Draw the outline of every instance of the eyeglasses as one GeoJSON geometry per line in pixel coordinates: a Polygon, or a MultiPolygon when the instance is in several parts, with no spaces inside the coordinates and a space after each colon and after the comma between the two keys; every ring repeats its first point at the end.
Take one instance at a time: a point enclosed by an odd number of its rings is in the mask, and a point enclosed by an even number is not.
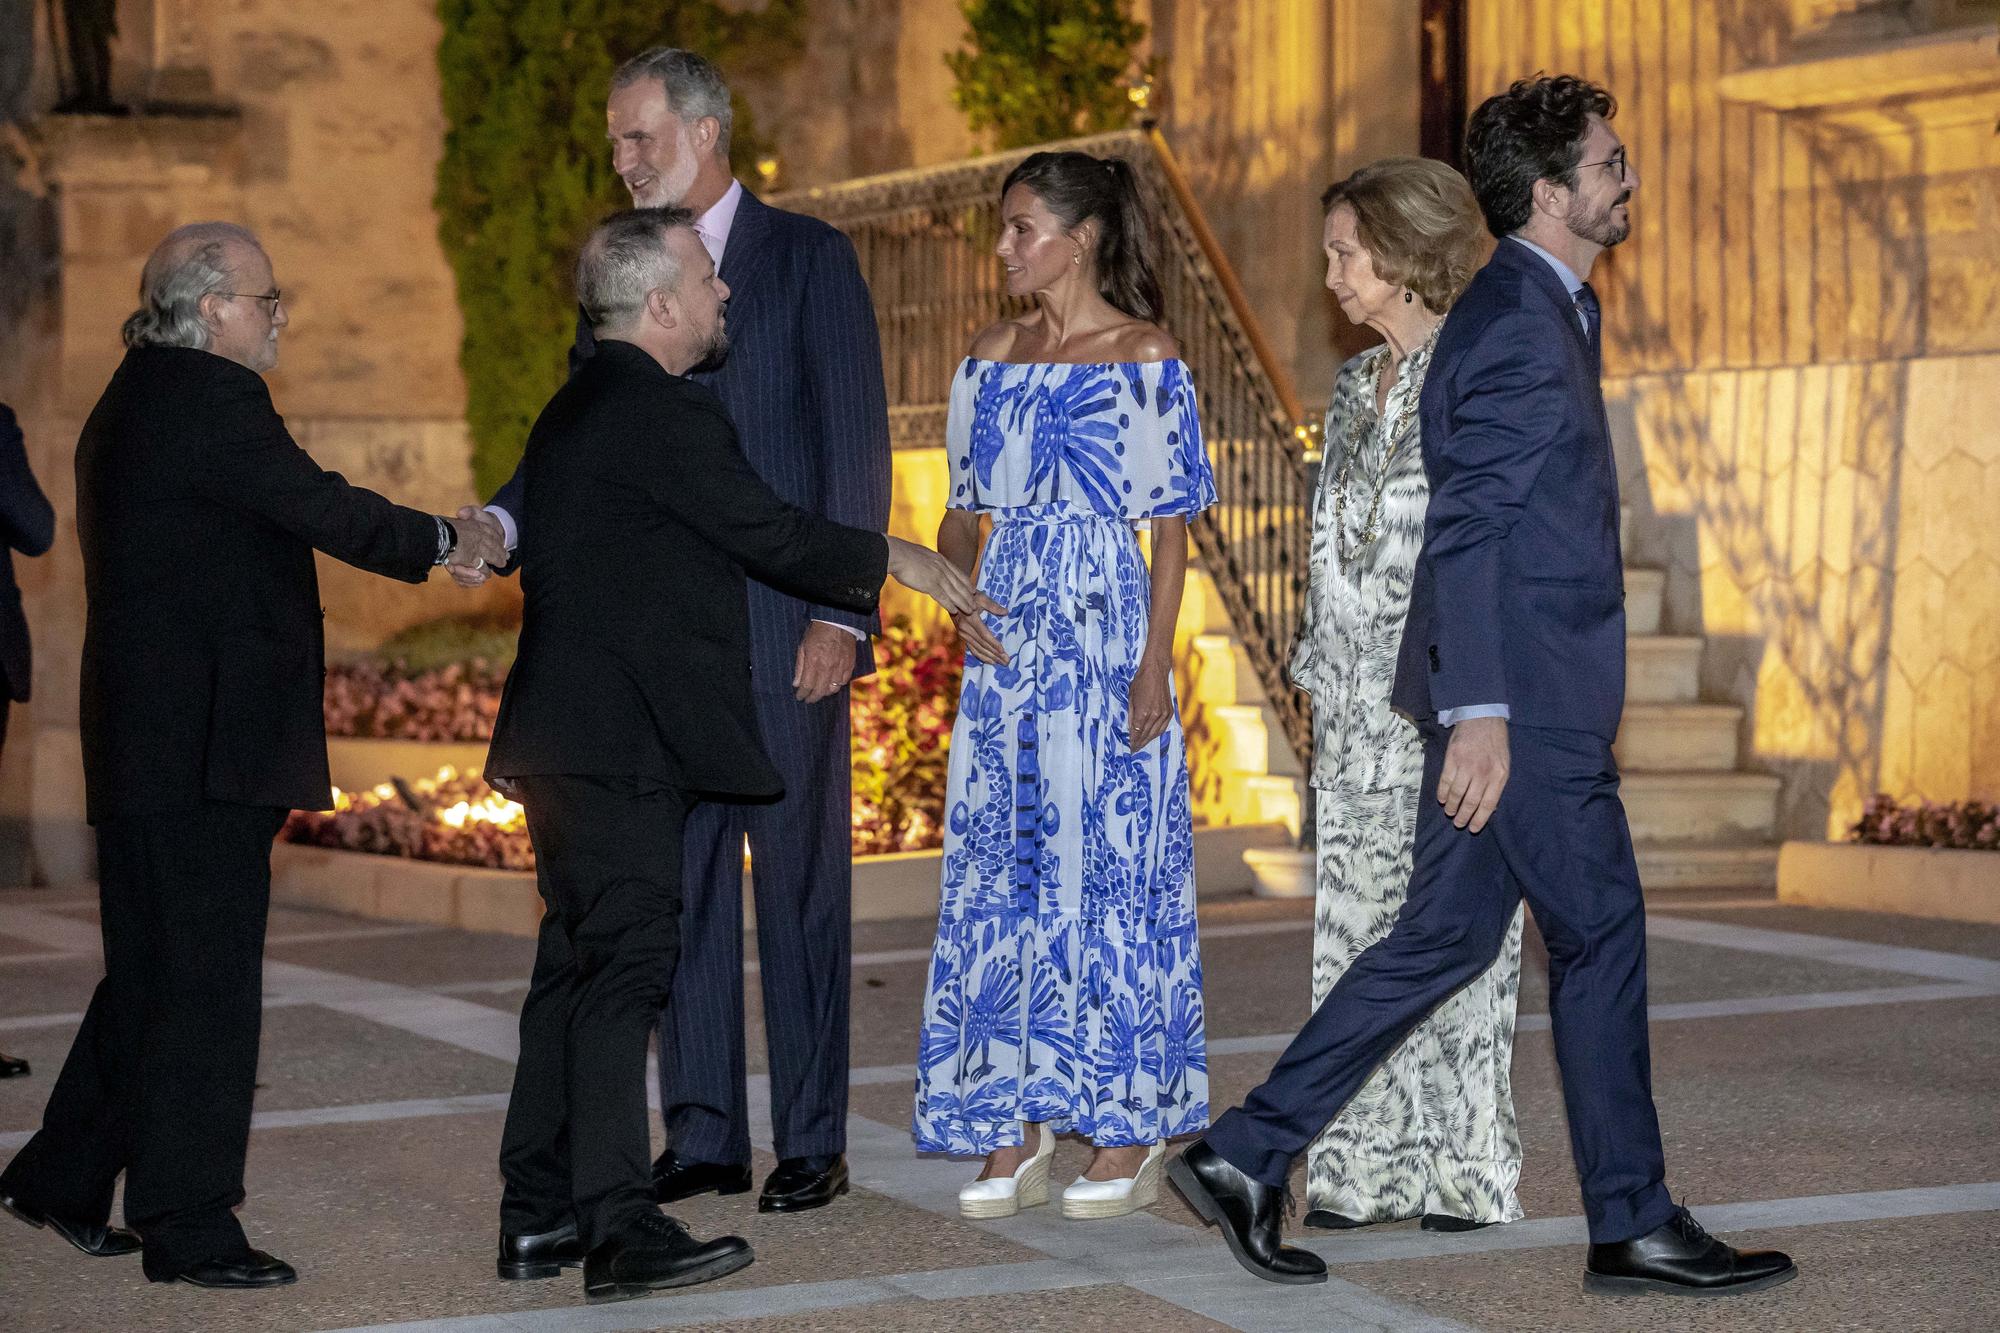
{"type": "Polygon", "coordinates": [[[273,311],[283,301],[282,292],[274,289],[272,292],[255,294],[247,293],[221,292],[216,294],[228,297],[272,302],[273,311]]]}
{"type": "Polygon", "coordinates": [[[1602,166],[1611,168],[1620,184],[1624,184],[1627,178],[1628,168],[1626,148],[1622,147],[1609,158],[1598,162],[1579,164],[1579,169],[1602,166]]]}

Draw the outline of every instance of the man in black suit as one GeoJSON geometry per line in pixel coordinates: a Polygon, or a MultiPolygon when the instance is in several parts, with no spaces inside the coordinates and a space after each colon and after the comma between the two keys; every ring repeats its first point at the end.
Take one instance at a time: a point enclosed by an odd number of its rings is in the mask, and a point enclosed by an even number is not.
{"type": "MultiPolygon", "coordinates": [[[[848,1082],[851,909],[849,681],[873,671],[874,616],[775,586],[753,573],[746,586],[752,691],[758,722],[787,790],[772,804],[709,803],[691,812],[685,836],[684,960],[659,1037],[661,1098],[670,1146],[655,1164],[656,1196],[663,1204],[706,1191],[745,1192],[751,1183],[742,954],[743,847],[751,847],[776,1168],[762,1186],[760,1211],[795,1211],[825,1205],[848,1186],[844,1154],[848,1082]]],[[[696,214],[695,230],[733,294],[729,320],[736,349],[724,365],[691,372],[722,399],[753,470],[779,497],[825,519],[878,532],[887,529],[891,467],[885,390],[873,306],[849,240],[818,219],[769,207],[730,175],[730,89],[712,64],[688,50],[656,49],[635,57],[616,73],[606,111],[615,167],[638,207],[686,207],[696,214]]],[[[525,526],[518,474],[491,502],[506,524],[525,526]]],[[[584,365],[596,346],[587,322],[580,319],[570,369],[584,365]]]]}
{"type": "MultiPolygon", "coordinates": [[[[30,698],[31,666],[29,631],[13,572],[12,557],[14,551],[33,557],[45,553],[53,543],[54,511],[29,467],[22,434],[10,407],[0,403],[0,688],[0,747],[4,744],[11,702],[25,702],[30,698]]],[[[0,1078],[20,1077],[30,1073],[28,1062],[0,1054],[0,1078]]]]}
{"type": "Polygon", "coordinates": [[[434,564],[504,558],[498,537],[481,518],[462,523],[398,506],[319,467],[290,438],[263,381],[287,321],[268,258],[248,231],[212,222],[173,231],[145,265],[141,308],[124,326],[128,354],[85,424],[76,455],[78,523],[85,569],[88,620],[82,658],[81,723],[88,817],[96,829],[105,971],[50,1098],[41,1128],[0,1175],[0,1207],[95,1254],[129,1253],[141,1244],[133,1232],[108,1226],[115,1179],[125,1173],[125,1218],[143,1239],[146,1277],[220,1287],[264,1287],[294,1281],[292,1267],[250,1246],[232,1210],[240,1204],[261,1021],[261,961],[269,898],[269,846],[291,807],[328,808],[330,785],[322,715],[323,639],[313,550],[390,577],[421,583],[434,564]]]}
{"type": "Polygon", "coordinates": [[[873,611],[885,573],[955,609],[990,605],[955,567],[929,549],[825,520],[781,500],[747,463],[720,400],[686,374],[724,354],[723,285],[685,210],[636,210],[607,220],[588,240],[577,268],[578,294],[596,333],[598,352],[552,399],[532,430],[524,456],[521,561],[525,609],[519,648],[497,719],[486,774],[524,802],[547,910],[521,1024],[521,1051],[502,1149],[501,1278],[545,1278],[582,1259],[587,1297],[596,1302],[709,1280],[750,1263],[750,1247],[736,1236],[700,1243],[657,1209],[649,1170],[645,1075],[647,1037],[669,1001],[679,951],[683,831],[698,800],[771,800],[783,784],[764,748],[753,698],[745,574],[863,615],[873,611]]]}

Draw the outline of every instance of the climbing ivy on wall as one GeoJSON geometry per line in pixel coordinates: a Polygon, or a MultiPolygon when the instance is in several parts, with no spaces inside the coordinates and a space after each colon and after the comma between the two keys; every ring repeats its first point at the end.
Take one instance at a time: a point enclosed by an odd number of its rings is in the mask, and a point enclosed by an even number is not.
{"type": "Polygon", "coordinates": [[[1127,86],[1133,77],[1147,75],[1152,65],[1137,65],[1136,50],[1148,31],[1146,25],[1131,19],[1131,0],[963,0],[969,48],[944,56],[957,81],[953,96],[975,132],[991,131],[998,149],[1014,148],[1124,127],[1129,111],[1127,86]]]}
{"type": "MultiPolygon", "coordinates": [[[[620,62],[654,45],[674,45],[701,52],[728,74],[752,71],[764,78],[802,50],[805,0],[770,0],[758,10],[721,0],[439,0],[443,34],[438,51],[446,132],[435,200],[442,244],[454,271],[464,328],[460,359],[466,378],[475,483],[486,496],[512,473],[535,417],[562,379],[576,319],[571,282],[575,251],[594,222],[630,201],[611,169],[603,112],[611,75],[620,62]]],[[[731,154],[740,171],[760,153],[755,125],[738,92],[731,154]]]]}

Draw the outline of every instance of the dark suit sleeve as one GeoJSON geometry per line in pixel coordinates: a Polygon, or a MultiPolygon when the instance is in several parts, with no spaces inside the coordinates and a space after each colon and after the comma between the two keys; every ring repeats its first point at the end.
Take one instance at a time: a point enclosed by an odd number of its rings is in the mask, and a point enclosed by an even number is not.
{"type": "Polygon", "coordinates": [[[756,473],[742,453],[727,417],[709,406],[684,406],[660,422],[673,443],[657,452],[658,463],[644,481],[652,497],[684,525],[741,565],[749,575],[801,598],[863,616],[873,613],[887,569],[887,539],[881,534],[840,525],[784,502],[756,473]]]}
{"type": "Polygon", "coordinates": [[[33,475],[27,460],[23,435],[10,408],[0,404],[0,528],[7,546],[29,556],[40,556],[52,546],[54,532],[54,516],[52,506],[33,475]]]}
{"type": "Polygon", "coordinates": [[[291,439],[261,377],[246,372],[218,378],[208,398],[212,437],[198,455],[196,488],[214,502],[249,511],[327,554],[364,570],[413,583],[424,582],[432,568],[437,548],[437,525],[433,515],[394,504],[375,492],[349,484],[340,474],[323,469],[291,439]]]}
{"type": "Polygon", "coordinates": [[[1562,420],[1573,410],[1573,389],[1563,381],[1561,356],[1548,345],[1555,331],[1523,314],[1509,313],[1489,324],[1449,372],[1446,438],[1437,447],[1424,556],[1433,565],[1438,609],[1433,623],[1438,665],[1431,678],[1431,701],[1436,710],[1509,703],[1503,653],[1506,629],[1500,587],[1503,545],[1528,501],[1562,420]]]}
{"type": "MultiPolygon", "coordinates": [[[[520,527],[525,507],[524,468],[518,463],[515,471],[487,502],[487,507],[504,511],[514,523],[516,540],[520,540],[520,527]]],[[[583,311],[579,307],[574,341],[567,357],[568,374],[573,378],[595,352],[596,344],[593,332],[583,311]]],[[[518,569],[518,553],[510,555],[508,564],[493,569],[496,574],[510,575],[518,569]]]]}
{"type": "MultiPolygon", "coordinates": [[[[808,272],[801,325],[806,337],[804,375],[809,411],[820,428],[815,455],[821,469],[822,514],[837,523],[874,532],[887,531],[891,496],[891,456],[879,335],[872,305],[852,244],[844,234],[828,230],[815,248],[808,272]]],[[[809,614],[868,633],[880,631],[877,619],[817,604],[809,614]]]]}

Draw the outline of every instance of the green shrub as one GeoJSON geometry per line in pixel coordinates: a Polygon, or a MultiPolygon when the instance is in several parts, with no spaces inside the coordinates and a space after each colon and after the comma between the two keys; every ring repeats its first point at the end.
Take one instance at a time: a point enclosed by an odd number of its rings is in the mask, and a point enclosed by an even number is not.
{"type": "Polygon", "coordinates": [[[413,674],[457,664],[485,663],[504,674],[514,661],[520,625],[518,613],[444,617],[410,626],[387,640],[371,655],[383,664],[394,664],[413,674]]]}
{"type": "Polygon", "coordinates": [[[953,95],[975,132],[991,130],[999,149],[1015,148],[1123,127],[1129,111],[1127,82],[1150,73],[1151,62],[1137,66],[1135,53],[1148,28],[1131,18],[1130,0],[963,0],[970,49],[947,53],[945,59],[957,80],[953,95]]]}
{"type": "MultiPolygon", "coordinates": [[[[598,218],[630,202],[611,169],[603,110],[611,74],[621,61],[653,45],[679,45],[713,58],[724,71],[770,72],[799,51],[805,0],[771,0],[756,12],[721,0],[438,0],[443,33],[438,53],[447,131],[436,193],[440,240],[456,276],[464,330],[460,359],[467,381],[467,410],[476,485],[488,495],[511,475],[536,415],[562,379],[576,319],[570,272],[577,246],[598,218]]],[[[751,115],[738,96],[731,157],[740,165],[754,161],[760,148],[751,115]]]]}

